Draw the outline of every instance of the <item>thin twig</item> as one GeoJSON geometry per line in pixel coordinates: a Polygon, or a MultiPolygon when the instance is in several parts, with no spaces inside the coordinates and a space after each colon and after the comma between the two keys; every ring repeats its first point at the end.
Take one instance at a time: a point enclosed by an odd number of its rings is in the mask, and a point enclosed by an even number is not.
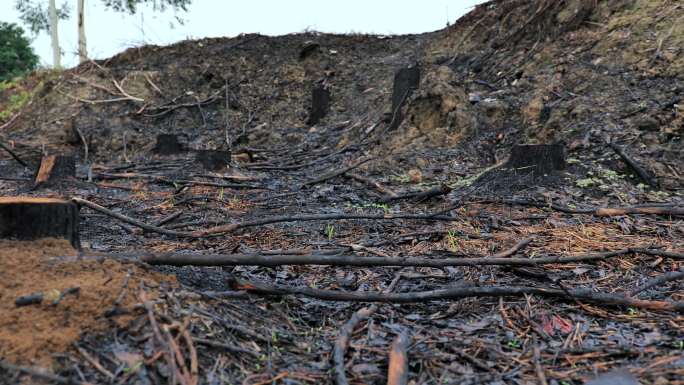
{"type": "Polygon", "coordinates": [[[82,382],[74,380],[47,372],[42,369],[21,366],[12,364],[4,360],[0,360],[0,368],[9,371],[23,373],[27,374],[33,377],[42,379],[50,381],[61,384],[83,384],[82,382]]]}
{"type": "Polygon", "coordinates": [[[659,276],[648,281],[641,286],[635,289],[630,292],[630,296],[635,296],[644,291],[668,282],[684,279],[684,270],[679,270],[666,273],[659,276]]]}
{"type": "Polygon", "coordinates": [[[395,192],[384,186],[378,182],[367,177],[355,173],[347,172],[344,175],[350,178],[361,182],[373,187],[386,196],[390,198],[395,198],[398,196],[395,192]]]}
{"type": "MultiPolygon", "coordinates": [[[[339,335],[335,342],[332,357],[334,372],[334,377],[336,385],[347,385],[348,381],[346,377],[344,357],[353,333],[359,323],[371,317],[378,309],[378,305],[372,305],[360,309],[354,313],[350,319],[341,327],[339,335]]],[[[397,275],[384,292],[391,292],[395,287],[401,277],[400,275],[397,275]]]]}
{"type": "Polygon", "coordinates": [[[24,161],[11,149],[7,146],[1,142],[0,143],[0,148],[10,154],[10,156],[24,167],[28,167],[28,164],[24,161]]]}
{"type": "Polygon", "coordinates": [[[302,184],[302,187],[309,186],[323,182],[336,177],[344,174],[347,172],[352,170],[373,159],[373,158],[368,157],[355,162],[350,165],[337,170],[334,170],[314,179],[313,179],[302,184]]]}
{"type": "Polygon", "coordinates": [[[71,201],[81,206],[85,206],[91,209],[102,213],[143,229],[149,231],[171,236],[183,237],[187,237],[191,238],[194,237],[191,233],[181,232],[170,230],[147,224],[127,216],[116,213],[108,209],[93,202],[80,198],[74,197],[71,201]]]}
{"type": "Polygon", "coordinates": [[[543,368],[541,364],[540,349],[538,345],[535,345],[533,349],[533,354],[535,370],[537,377],[539,381],[539,385],[549,385],[543,368]]]}
{"type": "Polygon", "coordinates": [[[87,361],[98,371],[107,377],[111,380],[115,378],[114,374],[102,366],[98,360],[94,358],[84,349],[76,344],[74,344],[76,349],[83,357],[87,361]]]}

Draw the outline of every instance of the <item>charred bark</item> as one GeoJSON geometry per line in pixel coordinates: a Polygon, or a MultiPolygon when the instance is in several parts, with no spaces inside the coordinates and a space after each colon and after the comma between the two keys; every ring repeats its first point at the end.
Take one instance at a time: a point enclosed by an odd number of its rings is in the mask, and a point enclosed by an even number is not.
{"type": "Polygon", "coordinates": [[[157,137],[156,146],[155,144],[154,152],[160,155],[172,155],[181,153],[186,151],[185,147],[179,140],[178,135],[174,134],[158,134],[157,137]]]}
{"type": "Polygon", "coordinates": [[[549,145],[516,145],[511,150],[511,155],[506,166],[518,172],[527,174],[533,172],[535,176],[541,176],[550,174],[555,171],[559,171],[565,169],[566,163],[566,156],[564,147],[559,144],[553,144],[549,145]]]}
{"type": "Polygon", "coordinates": [[[69,178],[75,178],[76,171],[76,164],[74,156],[58,155],[50,155],[42,158],[41,161],[40,166],[35,176],[34,183],[34,189],[63,181],[69,178]]]}
{"type": "Polygon", "coordinates": [[[216,171],[225,170],[229,162],[230,158],[230,152],[223,150],[197,150],[195,159],[206,171],[216,171]]]}
{"type": "Polygon", "coordinates": [[[318,84],[312,89],[311,108],[307,122],[308,125],[315,125],[322,119],[326,116],[329,111],[331,98],[330,95],[330,91],[324,85],[318,84]]]}
{"type": "Polygon", "coordinates": [[[410,67],[401,69],[395,74],[392,97],[392,105],[390,125],[390,129],[394,129],[397,128],[403,119],[401,109],[406,100],[414,90],[418,88],[420,79],[420,71],[418,67],[410,67]]]}
{"type": "Polygon", "coordinates": [[[46,198],[18,197],[0,197],[0,238],[28,240],[50,237],[67,239],[76,248],[80,248],[78,228],[79,220],[78,206],[72,202],[58,199],[46,198]]]}

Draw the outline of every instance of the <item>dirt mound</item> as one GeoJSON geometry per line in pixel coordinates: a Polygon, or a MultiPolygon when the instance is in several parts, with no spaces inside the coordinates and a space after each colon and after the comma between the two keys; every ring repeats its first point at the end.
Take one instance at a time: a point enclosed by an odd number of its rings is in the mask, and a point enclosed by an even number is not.
{"type": "Polygon", "coordinates": [[[0,357],[5,360],[27,364],[51,365],[53,354],[67,351],[84,333],[102,331],[114,325],[125,325],[131,318],[128,314],[139,301],[137,295],[142,281],[148,287],[157,288],[160,283],[172,283],[173,278],[109,260],[79,260],[76,252],[66,240],[47,239],[33,242],[0,241],[0,357]],[[15,307],[15,299],[41,292],[44,297],[42,303],[15,307]],[[108,314],[118,302],[117,310],[108,314]],[[64,293],[72,288],[79,288],[70,293],[64,293]],[[62,295],[57,304],[51,304],[62,295]]]}
{"type": "Polygon", "coordinates": [[[190,149],[228,149],[242,163],[268,160],[263,148],[299,149],[306,151],[344,150],[355,146],[378,154],[378,166],[426,169],[425,164],[442,164],[456,160],[461,169],[481,169],[504,161],[512,144],[564,142],[573,157],[583,162],[602,160],[606,139],[631,146],[636,157],[661,177],[662,186],[674,188],[681,185],[681,176],[674,170],[683,168],[680,146],[684,123],[681,43],[684,38],[684,6],[668,1],[619,0],[603,1],[583,0],[543,1],[518,0],[485,2],[447,29],[430,34],[407,36],[334,35],[310,33],[273,37],[254,35],[183,42],[167,47],[148,46],[130,49],[110,59],[86,64],[59,75],[52,74],[31,92],[33,102],[3,131],[28,158],[42,149],[49,152],[74,152],[100,161],[121,160],[134,162],[150,155],[156,134],[179,134],[190,149]],[[416,64],[421,72],[419,88],[407,96],[400,111],[393,111],[392,81],[396,71],[416,64]],[[312,108],[312,90],[327,89],[331,99],[328,113],[315,127],[307,124],[312,108]],[[403,117],[396,130],[393,120],[395,115],[403,117]]]}
{"type": "Polygon", "coordinates": [[[684,131],[681,95],[684,85],[680,70],[683,60],[679,53],[684,6],[667,1],[522,1],[491,1],[479,6],[452,26],[438,33],[430,41],[421,60],[423,76],[419,88],[407,100],[403,108],[404,122],[381,146],[381,153],[412,166],[419,165],[420,153],[426,148],[435,148],[443,152],[442,164],[454,158],[453,150],[458,149],[463,156],[455,158],[481,168],[505,161],[511,145],[521,143],[564,143],[573,157],[584,162],[605,161],[606,141],[628,143],[641,160],[660,176],[662,185],[675,188],[681,185],[681,176],[671,168],[682,168],[680,152],[681,136],[684,131]]]}
{"type": "MultiPolygon", "coordinates": [[[[147,155],[154,146],[154,136],[164,133],[178,134],[184,137],[191,149],[229,148],[235,150],[259,147],[265,144],[302,144],[311,128],[305,124],[311,109],[312,89],[324,86],[331,95],[330,109],[319,125],[318,132],[330,126],[341,128],[379,118],[387,99],[393,72],[418,57],[427,35],[390,37],[358,35],[333,35],[309,33],[274,37],[246,35],[231,39],[210,39],[187,41],[166,47],[149,46],[130,49],[108,60],[85,64],[51,79],[35,93],[34,101],[5,133],[23,144],[34,148],[45,145],[48,151],[76,152],[84,157],[86,142],[91,159],[135,159],[139,155],[147,155]]],[[[340,137],[332,136],[329,145],[335,145],[340,137]]]]}

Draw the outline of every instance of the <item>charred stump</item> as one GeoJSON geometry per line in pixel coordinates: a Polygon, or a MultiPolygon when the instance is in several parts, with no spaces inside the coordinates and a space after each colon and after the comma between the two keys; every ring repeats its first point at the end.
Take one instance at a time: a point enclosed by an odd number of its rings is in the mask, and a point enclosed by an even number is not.
{"type": "Polygon", "coordinates": [[[0,238],[28,240],[51,237],[67,239],[76,248],[80,248],[78,228],[79,224],[79,216],[78,207],[75,203],[60,199],[25,197],[0,197],[0,238]]]}
{"type": "Polygon", "coordinates": [[[74,156],[64,155],[51,155],[49,156],[44,156],[41,160],[39,168],[35,176],[34,183],[34,189],[57,183],[70,178],[75,178],[76,170],[76,164],[74,156]]]}
{"type": "Polygon", "coordinates": [[[506,165],[517,172],[527,174],[533,172],[535,176],[541,176],[550,174],[555,171],[559,171],[565,169],[566,163],[566,156],[564,146],[557,144],[549,145],[516,145],[511,150],[511,155],[506,165]]]}
{"type": "Polygon", "coordinates": [[[302,46],[302,47],[299,52],[299,60],[303,60],[311,56],[320,50],[320,44],[316,42],[312,41],[306,41],[302,46]]]}
{"type": "Polygon", "coordinates": [[[225,150],[197,150],[195,159],[205,170],[210,171],[217,171],[224,170],[227,166],[230,160],[230,152],[225,150]]]}
{"type": "Polygon", "coordinates": [[[403,119],[401,109],[407,99],[413,91],[418,88],[420,80],[420,69],[416,66],[401,69],[395,74],[392,97],[392,107],[390,121],[390,129],[394,129],[397,128],[403,119]]]}
{"type": "Polygon", "coordinates": [[[307,125],[313,125],[317,124],[320,120],[326,116],[329,111],[331,98],[330,96],[330,92],[323,84],[318,84],[312,89],[311,108],[307,121],[307,125]]]}
{"type": "Polygon", "coordinates": [[[174,134],[157,134],[156,144],[153,151],[160,155],[170,155],[177,154],[181,153],[185,151],[185,147],[180,141],[178,135],[174,134]]]}

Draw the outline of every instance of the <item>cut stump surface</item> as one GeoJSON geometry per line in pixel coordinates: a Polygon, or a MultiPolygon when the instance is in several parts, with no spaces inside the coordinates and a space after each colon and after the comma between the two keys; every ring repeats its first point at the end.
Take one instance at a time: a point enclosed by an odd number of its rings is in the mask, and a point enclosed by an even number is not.
{"type": "Polygon", "coordinates": [[[79,220],[78,206],[72,202],[60,199],[23,197],[0,197],[0,238],[10,239],[29,240],[44,238],[65,238],[76,248],[80,247],[78,228],[79,220]]]}

